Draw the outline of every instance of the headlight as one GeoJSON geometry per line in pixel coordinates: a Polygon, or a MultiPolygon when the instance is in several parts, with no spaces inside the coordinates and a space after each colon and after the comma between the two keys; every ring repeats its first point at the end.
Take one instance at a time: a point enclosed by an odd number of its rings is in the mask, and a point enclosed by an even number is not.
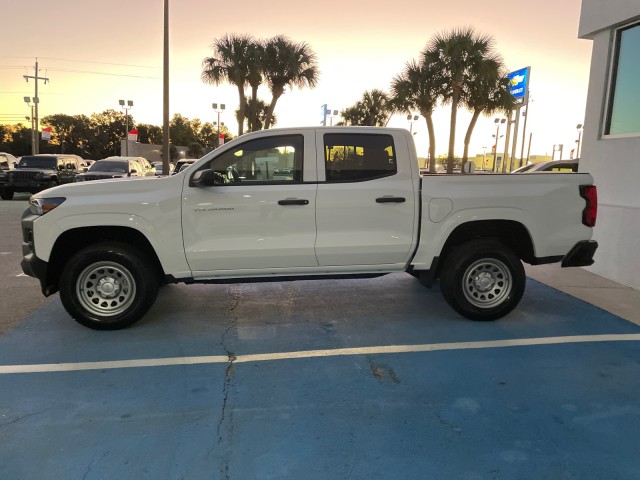
{"type": "Polygon", "coordinates": [[[13,180],[14,174],[11,172],[7,174],[7,177],[9,181],[12,181],[13,180]]]}
{"type": "Polygon", "coordinates": [[[67,199],[63,197],[43,198],[36,198],[35,199],[33,195],[29,200],[29,207],[32,214],[37,215],[43,215],[49,212],[64,202],[67,199]]]}
{"type": "Polygon", "coordinates": [[[37,182],[38,181],[42,180],[43,176],[43,175],[39,172],[35,174],[34,178],[37,182]]]}

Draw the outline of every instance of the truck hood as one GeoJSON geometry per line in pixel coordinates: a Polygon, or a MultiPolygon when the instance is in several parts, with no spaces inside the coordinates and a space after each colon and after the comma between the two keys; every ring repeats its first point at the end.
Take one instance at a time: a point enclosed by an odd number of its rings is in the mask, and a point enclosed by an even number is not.
{"type": "Polygon", "coordinates": [[[65,197],[70,199],[98,197],[104,196],[109,197],[113,200],[119,197],[125,197],[128,195],[137,195],[154,192],[155,191],[176,189],[181,190],[184,178],[183,174],[175,177],[159,177],[153,176],[109,179],[74,183],[62,185],[45,190],[35,195],[35,198],[65,197]]]}

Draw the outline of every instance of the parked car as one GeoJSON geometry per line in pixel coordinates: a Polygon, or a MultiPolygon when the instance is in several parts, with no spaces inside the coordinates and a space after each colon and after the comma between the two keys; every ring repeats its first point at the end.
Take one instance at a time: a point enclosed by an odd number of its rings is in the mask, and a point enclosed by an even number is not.
{"type": "Polygon", "coordinates": [[[6,172],[6,177],[0,185],[0,197],[4,200],[11,200],[16,192],[23,192],[36,193],[48,188],[62,184],[74,182],[76,176],[84,169],[86,165],[83,159],[77,155],[65,154],[42,154],[38,155],[29,155],[21,157],[15,169],[6,172]]]}
{"type": "Polygon", "coordinates": [[[140,176],[155,176],[156,174],[155,166],[144,157],[124,156],[113,156],[103,159],[106,160],[121,160],[128,159],[136,162],[142,166],[142,171],[139,171],[140,176]]]}
{"type": "Polygon", "coordinates": [[[171,175],[174,171],[174,164],[170,163],[169,164],[169,170],[168,174],[164,174],[163,171],[163,162],[153,162],[153,164],[155,168],[155,174],[159,176],[162,175],[171,175]]]}
{"type": "Polygon", "coordinates": [[[578,172],[579,159],[574,159],[572,160],[555,160],[546,162],[532,163],[523,166],[510,173],[523,173],[546,172],[578,172]]]}
{"type": "Polygon", "coordinates": [[[174,170],[172,174],[176,174],[183,170],[195,162],[198,159],[181,159],[176,162],[174,170]]]}
{"type": "Polygon", "coordinates": [[[18,159],[10,153],[0,152],[0,170],[7,170],[15,168],[18,163],[18,159]]]}
{"type": "Polygon", "coordinates": [[[106,159],[97,161],[91,165],[86,173],[83,173],[76,176],[75,181],[80,182],[96,180],[119,178],[126,178],[148,176],[144,171],[144,167],[138,161],[131,159],[135,157],[110,157],[106,159]]]}

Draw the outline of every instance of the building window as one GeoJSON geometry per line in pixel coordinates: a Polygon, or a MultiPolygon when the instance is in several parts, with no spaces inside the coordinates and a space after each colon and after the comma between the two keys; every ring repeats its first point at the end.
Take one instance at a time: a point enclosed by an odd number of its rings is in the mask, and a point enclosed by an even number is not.
{"type": "Polygon", "coordinates": [[[640,50],[640,24],[636,24],[619,29],[616,33],[613,70],[608,112],[605,128],[605,135],[617,135],[640,134],[640,58],[637,54],[640,50]]]}

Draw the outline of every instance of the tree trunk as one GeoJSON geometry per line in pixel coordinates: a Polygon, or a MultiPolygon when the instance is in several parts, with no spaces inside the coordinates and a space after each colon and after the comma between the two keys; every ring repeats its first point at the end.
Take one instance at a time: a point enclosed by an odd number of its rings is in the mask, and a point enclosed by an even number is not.
{"type": "Polygon", "coordinates": [[[275,106],[279,98],[284,92],[284,88],[275,88],[272,92],[272,100],[270,104],[267,109],[265,117],[264,128],[265,130],[270,128],[273,116],[273,113],[275,109],[275,106]]]}
{"type": "Polygon", "coordinates": [[[456,92],[452,97],[451,109],[450,132],[449,145],[447,161],[447,173],[450,174],[453,172],[454,157],[455,135],[456,124],[457,108],[459,100],[459,96],[456,92]]]}
{"type": "Polygon", "coordinates": [[[435,156],[435,133],[432,116],[432,110],[424,110],[419,113],[425,118],[427,126],[429,139],[428,167],[429,173],[436,173],[435,156]]]}
{"type": "Polygon", "coordinates": [[[251,102],[252,107],[249,116],[249,131],[257,131],[258,108],[257,97],[258,85],[254,85],[256,86],[252,86],[251,91],[252,91],[251,102]]]}
{"type": "MultiPolygon", "coordinates": [[[[239,96],[239,100],[238,119],[237,117],[238,125],[238,136],[243,135],[244,125],[244,121],[246,106],[246,98],[244,92],[244,85],[237,85],[239,96]]],[[[220,125],[218,125],[218,129],[220,129],[220,125]]]]}
{"type": "Polygon", "coordinates": [[[464,151],[462,160],[461,171],[464,172],[464,167],[468,160],[468,153],[469,145],[472,133],[475,126],[482,110],[475,109],[474,111],[465,136],[464,143],[464,151]]]}

